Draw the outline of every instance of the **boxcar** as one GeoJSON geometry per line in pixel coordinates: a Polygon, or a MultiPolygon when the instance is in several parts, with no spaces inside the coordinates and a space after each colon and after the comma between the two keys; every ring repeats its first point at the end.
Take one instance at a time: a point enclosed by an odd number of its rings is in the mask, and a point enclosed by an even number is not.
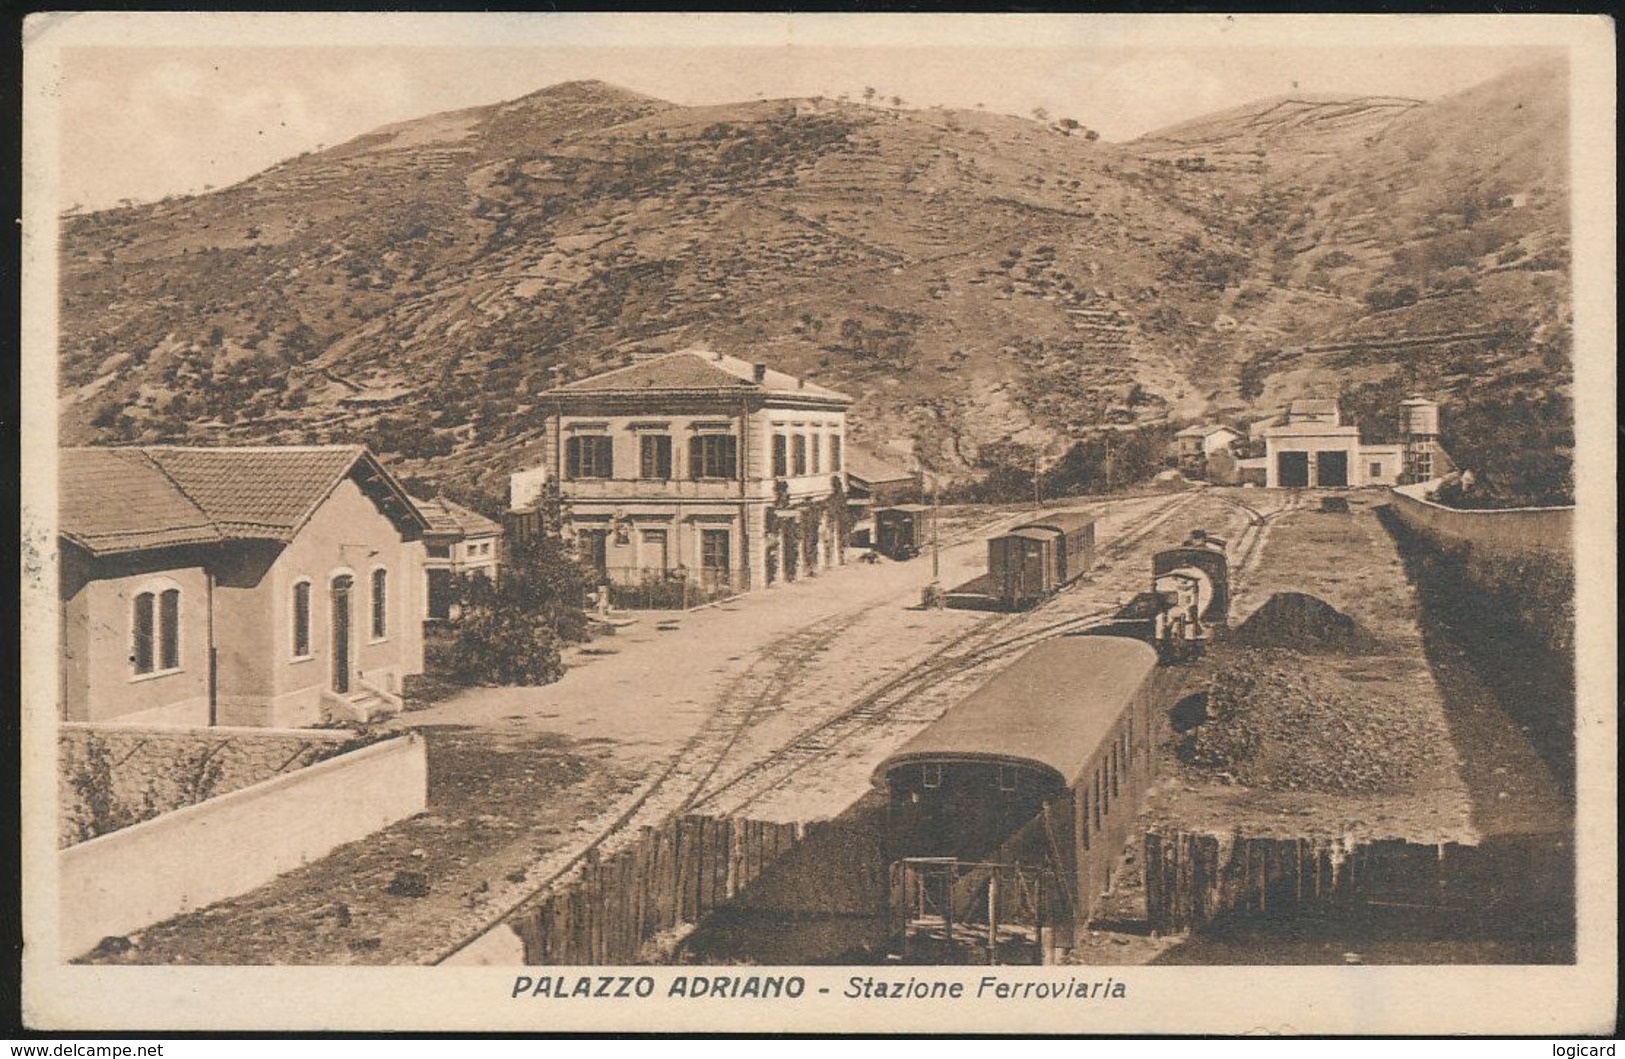
{"type": "Polygon", "coordinates": [[[988,588],[1006,609],[1022,609],[1031,606],[1083,574],[1092,565],[1094,545],[1094,522],[1087,514],[1080,512],[1056,512],[1044,518],[1018,526],[988,542],[988,588]]]}
{"type": "Polygon", "coordinates": [[[1066,877],[1071,924],[1086,922],[1123,849],[1130,826],[1153,773],[1153,721],[1159,698],[1158,657],[1150,645],[1134,639],[1073,635],[1044,642],[978,689],[880,764],[874,782],[888,793],[887,860],[921,857],[1049,865],[1066,877]]]}
{"type": "Polygon", "coordinates": [[[878,509],[874,513],[875,529],[874,546],[876,551],[896,560],[908,559],[918,555],[925,546],[929,523],[929,507],[917,504],[907,504],[878,509]]]}

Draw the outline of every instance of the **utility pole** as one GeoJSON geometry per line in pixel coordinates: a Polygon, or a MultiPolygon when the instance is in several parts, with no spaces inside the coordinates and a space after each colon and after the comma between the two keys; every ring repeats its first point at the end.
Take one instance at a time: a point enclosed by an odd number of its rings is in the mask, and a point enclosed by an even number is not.
{"type": "Polygon", "coordinates": [[[933,584],[940,585],[940,492],[933,478],[932,499],[933,506],[932,523],[932,564],[933,584]]]}

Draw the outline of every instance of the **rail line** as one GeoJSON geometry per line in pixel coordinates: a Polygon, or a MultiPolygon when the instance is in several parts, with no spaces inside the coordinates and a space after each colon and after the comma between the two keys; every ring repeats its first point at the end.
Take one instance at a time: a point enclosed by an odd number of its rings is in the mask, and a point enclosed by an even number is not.
{"type": "MultiPolygon", "coordinates": [[[[753,763],[712,791],[697,795],[691,804],[696,806],[714,803],[730,790],[771,770],[778,772],[771,781],[732,805],[731,811],[738,812],[784,786],[795,774],[829,756],[837,747],[871,727],[885,722],[905,701],[970,671],[1021,651],[1044,640],[1097,625],[1116,613],[1117,607],[1111,606],[1074,615],[1000,639],[1009,628],[1031,618],[1032,612],[1003,616],[975,627],[951,642],[938,658],[885,681],[847,709],[799,733],[777,751],[753,763]]],[[[1114,561],[1126,555],[1194,499],[1195,494],[1183,494],[1132,531],[1114,538],[1107,552],[1114,561]]],[[[1052,606],[1054,599],[1040,606],[1052,606]]]]}
{"type": "MultiPolygon", "coordinates": [[[[1116,611],[1112,606],[1069,617],[998,640],[999,635],[1034,612],[1005,616],[979,625],[947,644],[944,652],[968,647],[891,678],[839,713],[795,735],[788,742],[712,790],[706,788],[767,706],[788,696],[790,670],[835,639],[853,621],[884,602],[830,616],[775,641],[730,686],[718,711],[696,731],[620,813],[543,880],[442,952],[433,962],[445,963],[540,898],[591,855],[631,828],[637,817],[656,811],[672,783],[687,772],[699,775],[671,809],[659,809],[660,815],[686,812],[714,802],[721,794],[772,769],[778,772],[770,784],[751,793],[734,811],[755,803],[865,729],[883,721],[912,696],[1048,638],[1090,627],[1116,611]],[[766,694],[741,693],[759,680],[766,694]],[[766,661],[768,670],[765,679],[752,676],[766,661]],[[714,754],[705,749],[721,741],[714,754]],[[696,756],[703,754],[705,763],[696,765],[696,756]]],[[[1109,560],[1120,559],[1198,495],[1185,492],[1130,532],[1114,538],[1105,549],[1109,560]]],[[[950,540],[956,544],[984,536],[1008,516],[972,524],[950,540]]],[[[1156,494],[1080,499],[1086,505],[1153,499],[1156,494]]]]}

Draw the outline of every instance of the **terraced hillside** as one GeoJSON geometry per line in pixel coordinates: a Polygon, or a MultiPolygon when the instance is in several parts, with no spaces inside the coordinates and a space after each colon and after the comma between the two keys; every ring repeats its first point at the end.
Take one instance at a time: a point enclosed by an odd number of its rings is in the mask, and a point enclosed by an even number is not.
{"type": "Polygon", "coordinates": [[[870,441],[911,438],[927,463],[963,473],[984,445],[1014,440],[1057,452],[1082,430],[1268,409],[1299,391],[1390,379],[1419,358],[1376,346],[1357,355],[1304,352],[1315,343],[1456,328],[1467,318],[1508,317],[1517,350],[1560,384],[1568,369],[1555,355],[1568,304],[1562,173],[1524,171],[1562,135],[1561,69],[1528,72],[1441,103],[1382,100],[1271,103],[1113,146],[1065,127],[979,112],[889,109],[816,99],[684,108],[592,81],[556,85],[515,101],[407,122],[281,164],[226,190],[63,220],[61,431],[66,440],[308,441],[362,436],[406,473],[494,488],[537,436],[534,392],[641,352],[705,342],[856,394],[855,434],[870,441]],[[1460,112],[1488,108],[1497,150],[1486,154],[1460,112]],[[1474,216],[1453,213],[1438,175],[1483,201],[1474,216]],[[1414,302],[1377,309],[1377,301],[1424,272],[1414,302]],[[1462,261],[1441,288],[1430,263],[1445,252],[1462,261]]]}

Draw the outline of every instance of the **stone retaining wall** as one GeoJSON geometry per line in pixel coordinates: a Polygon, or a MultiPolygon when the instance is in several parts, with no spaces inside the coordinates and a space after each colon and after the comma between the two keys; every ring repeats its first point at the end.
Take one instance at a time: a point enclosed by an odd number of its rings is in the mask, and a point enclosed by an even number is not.
{"type": "Polygon", "coordinates": [[[269,880],[426,808],[427,762],[423,739],[413,735],[387,739],[67,848],[58,853],[59,943],[63,959],[83,955],[105,938],[127,935],[155,922],[252,890],[269,880]]]}
{"type": "Polygon", "coordinates": [[[1573,547],[1574,507],[1479,510],[1450,508],[1428,499],[1436,483],[1419,484],[1395,487],[1392,492],[1395,511],[1413,530],[1432,538],[1442,547],[1465,544],[1477,549],[1501,552],[1520,552],[1532,550],[1571,552],[1573,547]]]}
{"type": "Polygon", "coordinates": [[[122,725],[64,721],[59,728],[59,847],[65,847],[294,771],[358,747],[372,740],[349,730],[122,725]]]}

